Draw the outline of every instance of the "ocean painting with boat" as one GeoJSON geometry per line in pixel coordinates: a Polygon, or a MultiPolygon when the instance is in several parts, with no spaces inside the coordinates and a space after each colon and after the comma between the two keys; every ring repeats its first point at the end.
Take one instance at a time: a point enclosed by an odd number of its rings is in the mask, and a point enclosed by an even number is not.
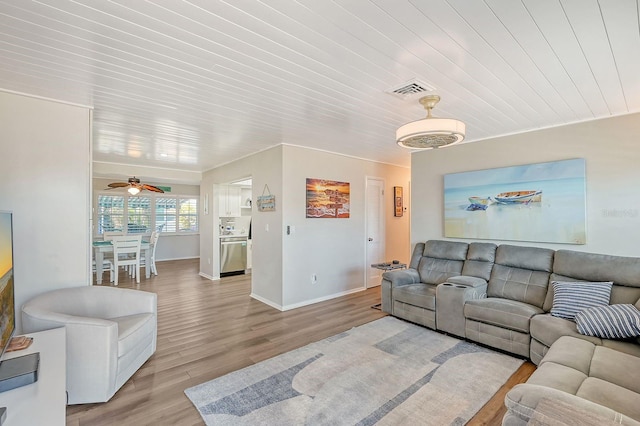
{"type": "Polygon", "coordinates": [[[445,237],[455,238],[488,239],[577,244],[586,244],[586,198],[585,159],[572,159],[559,161],[449,174],[444,176],[444,223],[445,237]]]}

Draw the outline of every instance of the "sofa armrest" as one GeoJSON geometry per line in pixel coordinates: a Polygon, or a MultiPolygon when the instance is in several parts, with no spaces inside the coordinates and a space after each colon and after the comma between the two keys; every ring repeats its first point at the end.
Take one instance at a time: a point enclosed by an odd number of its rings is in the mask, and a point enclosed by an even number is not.
{"type": "Polygon", "coordinates": [[[464,308],[466,301],[486,297],[486,291],[487,285],[485,280],[478,278],[474,280],[457,280],[456,278],[475,278],[473,277],[460,276],[462,277],[453,277],[446,282],[438,285],[436,289],[436,299],[437,303],[436,316],[436,323],[437,329],[451,334],[465,338],[466,334],[465,326],[466,324],[466,319],[464,315],[464,308]],[[471,285],[458,284],[458,282],[466,282],[471,285]]]}
{"type": "Polygon", "coordinates": [[[22,311],[23,332],[33,332],[62,327],[66,328],[66,356],[67,360],[66,389],[69,395],[91,395],[91,401],[107,401],[110,395],[115,391],[118,356],[118,326],[116,322],[104,319],[76,316],[54,312],[34,306],[24,305],[22,311]]]}
{"type": "Polygon", "coordinates": [[[609,408],[566,392],[544,386],[525,383],[514,386],[506,395],[505,402],[510,419],[509,424],[517,424],[518,419],[524,424],[529,424],[530,419],[542,419],[546,416],[552,416],[555,410],[560,411],[569,409],[574,415],[573,420],[578,424],[592,424],[605,425],[611,423],[634,426],[640,426],[639,422],[609,408]]]}
{"type": "Polygon", "coordinates": [[[396,270],[384,272],[382,275],[383,280],[386,280],[390,282],[392,288],[421,282],[420,281],[420,277],[418,271],[414,269],[406,269],[404,270],[396,270]]]}
{"type": "Polygon", "coordinates": [[[463,275],[459,276],[450,277],[446,282],[453,284],[460,285],[467,287],[478,288],[478,287],[487,286],[487,281],[484,279],[476,277],[463,275]]]}

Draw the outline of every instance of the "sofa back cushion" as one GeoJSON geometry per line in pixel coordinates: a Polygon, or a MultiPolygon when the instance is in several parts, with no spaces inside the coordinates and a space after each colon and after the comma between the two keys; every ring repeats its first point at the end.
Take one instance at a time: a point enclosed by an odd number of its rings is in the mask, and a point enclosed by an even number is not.
{"type": "Polygon", "coordinates": [[[423,255],[425,246],[425,243],[417,243],[414,248],[409,266],[409,268],[418,270],[418,267],[419,263],[423,255]]]}
{"type": "MultiPolygon", "coordinates": [[[[566,250],[558,250],[554,257],[552,281],[584,281],[589,282],[610,281],[614,283],[611,293],[610,304],[635,304],[640,297],[640,258],[615,256],[566,250]]],[[[548,313],[553,305],[553,291],[549,290],[543,308],[548,313]]]]}
{"type": "Polygon", "coordinates": [[[467,255],[462,270],[462,275],[477,277],[488,281],[490,278],[492,269],[495,261],[496,245],[492,243],[482,243],[474,242],[469,244],[467,255]]]}
{"type": "Polygon", "coordinates": [[[420,275],[421,282],[429,284],[439,284],[446,281],[449,277],[453,276],[460,275],[467,255],[468,247],[467,243],[436,240],[431,240],[426,242],[424,247],[423,256],[420,260],[417,269],[420,275]]]}
{"type": "Polygon", "coordinates": [[[495,262],[488,285],[487,292],[487,297],[499,297],[524,302],[542,308],[545,302],[554,258],[554,250],[534,247],[526,247],[507,245],[501,245],[497,248],[495,262]]]}

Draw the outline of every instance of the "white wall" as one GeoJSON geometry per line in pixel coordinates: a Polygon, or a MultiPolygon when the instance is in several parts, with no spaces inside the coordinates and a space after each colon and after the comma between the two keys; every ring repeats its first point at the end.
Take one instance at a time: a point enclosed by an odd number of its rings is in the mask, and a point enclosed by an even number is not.
{"type": "Polygon", "coordinates": [[[201,200],[209,199],[209,215],[201,214],[200,265],[200,274],[213,280],[219,278],[218,201],[217,185],[224,184],[249,177],[253,178],[252,195],[253,204],[252,213],[252,235],[253,239],[252,262],[252,297],[276,307],[282,306],[282,217],[283,211],[281,206],[282,194],[282,146],[277,146],[204,173],[201,185],[201,200]],[[276,197],[276,212],[257,212],[255,200],[263,191],[265,183],[276,197]]]}
{"type": "MultiPolygon", "coordinates": [[[[162,234],[156,250],[156,260],[159,261],[196,258],[200,255],[200,234],[162,234]]],[[[187,184],[175,183],[165,180],[161,181],[153,180],[146,180],[142,183],[158,186],[167,186],[171,187],[170,195],[200,196],[200,186],[187,184]]],[[[117,177],[119,178],[93,178],[93,189],[92,206],[96,206],[97,194],[107,189],[109,183],[116,181],[126,181],[127,178],[117,177]]],[[[109,190],[109,193],[125,192],[124,189],[109,190]]],[[[97,231],[94,226],[94,238],[97,238],[97,231]]]]}
{"type": "Polygon", "coordinates": [[[431,239],[443,239],[443,174],[577,158],[584,158],[586,162],[587,212],[587,244],[581,245],[507,242],[511,244],[527,245],[629,256],[640,256],[638,245],[640,238],[640,200],[638,186],[640,179],[640,114],[628,115],[498,138],[435,150],[419,152],[412,155],[412,185],[413,191],[411,239],[412,244],[431,239]]]}
{"type": "MultiPolygon", "coordinates": [[[[14,211],[14,259],[16,308],[18,312],[24,302],[36,295],[49,290],[90,284],[90,206],[91,162],[90,109],[8,93],[0,92],[0,209],[14,211]]],[[[17,314],[18,326],[22,322],[17,314]]]]}
{"type": "Polygon", "coordinates": [[[393,216],[393,186],[403,186],[405,190],[405,202],[409,201],[409,169],[295,146],[284,146],[284,169],[283,194],[284,226],[294,226],[295,232],[290,235],[283,232],[284,273],[283,308],[287,309],[361,290],[365,287],[367,238],[366,231],[365,186],[367,177],[377,177],[385,180],[385,192],[386,258],[409,261],[409,215],[397,218],[393,216]],[[306,219],[306,178],[326,179],[350,183],[350,217],[343,219],[306,219]],[[317,274],[317,283],[312,285],[311,274],[317,274]]]}
{"type": "Polygon", "coordinates": [[[281,145],[205,173],[201,187],[201,198],[210,193],[210,215],[203,217],[201,232],[201,274],[210,278],[219,278],[218,263],[214,260],[219,256],[217,234],[217,211],[215,185],[253,177],[252,198],[253,202],[252,219],[253,253],[252,258],[252,296],[279,309],[289,309],[364,289],[366,271],[364,205],[366,176],[379,177],[385,180],[388,202],[386,212],[386,254],[388,258],[409,260],[409,215],[398,218],[393,217],[392,187],[397,185],[405,188],[405,202],[409,201],[409,169],[377,163],[300,147],[281,145]],[[351,213],[349,219],[306,219],[306,181],[308,177],[346,181],[351,183],[351,213]],[[257,212],[255,199],[263,193],[265,183],[276,198],[276,212],[257,212]],[[318,284],[311,285],[310,277],[313,272],[318,275],[318,284]],[[295,227],[296,231],[291,235],[286,235],[286,225],[295,227]]]}

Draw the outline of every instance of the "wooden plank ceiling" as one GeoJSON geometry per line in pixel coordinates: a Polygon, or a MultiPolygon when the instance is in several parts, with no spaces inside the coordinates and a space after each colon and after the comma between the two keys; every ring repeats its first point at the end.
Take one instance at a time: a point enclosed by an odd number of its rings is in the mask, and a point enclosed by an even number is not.
{"type": "Polygon", "coordinates": [[[204,171],[280,143],[305,146],[388,163],[409,166],[410,152],[394,144],[395,129],[404,123],[425,117],[416,97],[399,98],[384,91],[416,78],[443,98],[433,115],[455,117],[467,123],[467,143],[495,136],[640,111],[640,41],[639,8],[637,0],[260,0],[152,0],[82,0],[0,0],[0,89],[35,95],[94,107],[94,161],[204,171]]]}

